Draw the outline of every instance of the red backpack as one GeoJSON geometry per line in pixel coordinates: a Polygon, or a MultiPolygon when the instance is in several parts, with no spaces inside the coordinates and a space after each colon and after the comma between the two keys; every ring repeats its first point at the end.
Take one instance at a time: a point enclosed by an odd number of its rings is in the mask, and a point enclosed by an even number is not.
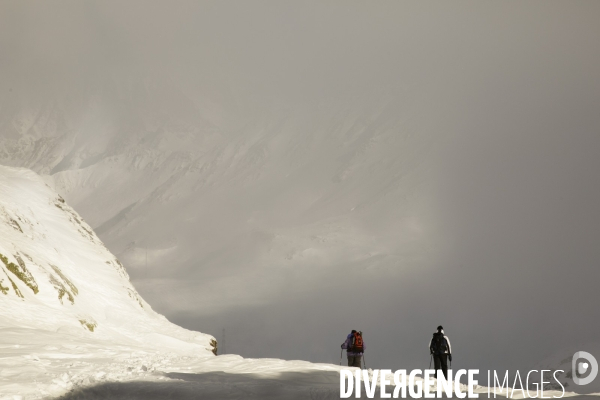
{"type": "Polygon", "coordinates": [[[363,345],[362,332],[355,332],[352,338],[352,340],[350,348],[352,352],[354,352],[358,353],[363,352],[363,345]]]}

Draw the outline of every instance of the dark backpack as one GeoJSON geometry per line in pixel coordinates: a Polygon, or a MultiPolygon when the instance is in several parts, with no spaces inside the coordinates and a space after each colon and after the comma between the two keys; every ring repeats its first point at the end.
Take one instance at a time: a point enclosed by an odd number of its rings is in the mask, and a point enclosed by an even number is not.
{"type": "Polygon", "coordinates": [[[443,333],[439,332],[435,332],[433,336],[431,344],[431,350],[434,354],[439,355],[446,353],[448,349],[448,345],[446,340],[444,337],[443,333]]]}
{"type": "Polygon", "coordinates": [[[350,346],[350,351],[353,352],[358,353],[363,352],[363,345],[362,332],[355,332],[352,337],[351,343],[350,346]]]}

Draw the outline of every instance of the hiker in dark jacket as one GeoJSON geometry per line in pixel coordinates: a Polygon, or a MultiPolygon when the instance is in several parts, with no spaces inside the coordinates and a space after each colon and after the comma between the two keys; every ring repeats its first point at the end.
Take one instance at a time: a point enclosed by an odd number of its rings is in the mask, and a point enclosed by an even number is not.
{"type": "Polygon", "coordinates": [[[443,373],[445,378],[448,379],[448,367],[447,362],[448,360],[452,361],[452,357],[451,346],[449,339],[445,334],[442,326],[437,326],[437,332],[434,333],[429,345],[430,354],[433,356],[436,374],[437,377],[437,370],[441,369],[443,373]]]}
{"type": "Polygon", "coordinates": [[[340,347],[347,350],[348,364],[349,367],[356,367],[361,368],[362,357],[364,353],[365,347],[364,339],[362,341],[362,332],[354,330],[347,336],[345,341],[340,347]]]}

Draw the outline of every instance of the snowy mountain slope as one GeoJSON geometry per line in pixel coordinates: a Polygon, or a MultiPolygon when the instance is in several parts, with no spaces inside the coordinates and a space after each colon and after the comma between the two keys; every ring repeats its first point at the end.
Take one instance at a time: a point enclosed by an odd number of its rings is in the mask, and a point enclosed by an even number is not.
{"type": "MultiPolygon", "coordinates": [[[[210,356],[216,344],[211,336],[186,330],[168,322],[164,317],[154,312],[133,287],[123,265],[110,253],[83,219],[58,195],[47,186],[39,176],[29,170],[0,167],[0,287],[2,291],[0,295],[0,329],[2,333],[2,363],[16,367],[35,359],[35,353],[25,349],[46,343],[45,352],[49,359],[64,357],[59,347],[74,349],[80,348],[75,343],[92,343],[100,351],[113,351],[121,345],[145,351],[157,351],[182,355],[196,354],[210,356]]],[[[3,369],[0,388],[11,387],[13,376],[9,369],[3,369]]]]}

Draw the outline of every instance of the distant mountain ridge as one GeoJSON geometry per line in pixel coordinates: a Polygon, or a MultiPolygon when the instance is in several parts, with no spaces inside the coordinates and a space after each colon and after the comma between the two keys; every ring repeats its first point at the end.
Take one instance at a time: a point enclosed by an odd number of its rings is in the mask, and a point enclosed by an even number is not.
{"type": "MultiPolygon", "coordinates": [[[[410,259],[427,248],[419,219],[427,205],[422,195],[426,185],[427,154],[433,144],[432,125],[420,118],[424,112],[418,91],[401,99],[378,96],[340,101],[324,99],[322,104],[298,107],[279,105],[255,113],[236,109],[236,102],[225,95],[218,104],[188,95],[165,79],[155,81],[141,79],[109,84],[78,102],[59,97],[38,105],[11,103],[0,116],[0,164],[30,168],[37,172],[81,214],[108,247],[126,265],[135,287],[164,312],[187,310],[214,314],[215,305],[202,309],[213,300],[223,308],[232,298],[219,287],[226,284],[225,276],[235,276],[240,285],[264,273],[283,279],[289,279],[281,266],[315,266],[314,281],[323,283],[322,271],[363,262],[395,270],[399,254],[410,259]],[[185,287],[191,280],[199,283],[193,289],[185,287]],[[185,272],[185,286],[177,282],[185,272]],[[211,280],[199,279],[203,275],[211,276],[211,280]]],[[[246,285],[236,287],[231,292],[245,296],[234,304],[271,296],[277,285],[246,285]]]]}

